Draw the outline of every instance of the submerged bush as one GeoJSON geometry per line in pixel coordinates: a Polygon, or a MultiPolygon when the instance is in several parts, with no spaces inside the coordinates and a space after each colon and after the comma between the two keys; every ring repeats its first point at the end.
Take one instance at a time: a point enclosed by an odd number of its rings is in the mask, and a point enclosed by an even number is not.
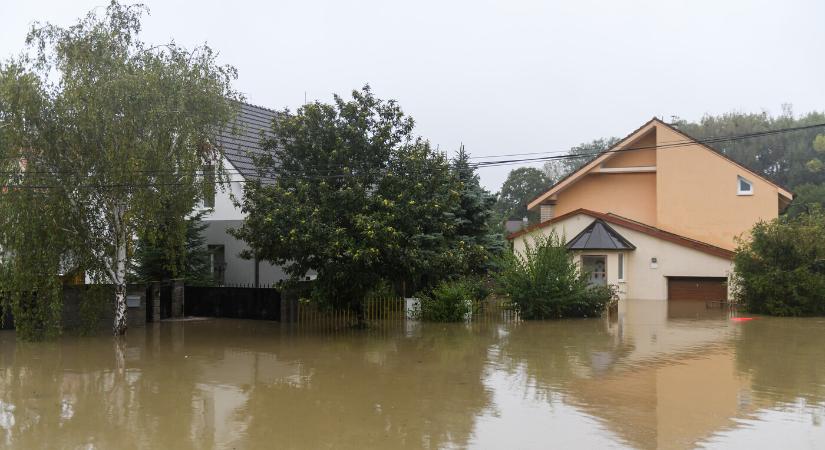
{"type": "Polygon", "coordinates": [[[615,288],[611,286],[589,286],[587,274],[580,269],[564,245],[563,239],[553,233],[547,236],[537,237],[532,243],[526,243],[524,253],[511,252],[504,257],[501,271],[498,276],[498,284],[501,291],[506,294],[524,319],[549,319],[569,317],[592,317],[601,315],[615,295],[615,288]]]}
{"type": "Polygon", "coordinates": [[[741,241],[734,258],[735,268],[734,291],[738,300],[744,304],[748,311],[755,313],[782,316],[800,316],[825,315],[825,213],[818,208],[809,213],[804,213],[792,218],[784,216],[768,222],[759,222],[752,228],[750,240],[741,241]]]}
{"type": "Polygon", "coordinates": [[[418,314],[420,320],[435,322],[460,322],[465,320],[472,314],[475,303],[487,296],[488,292],[480,280],[473,278],[460,278],[462,279],[443,281],[428,293],[419,294],[420,304],[418,314]]]}

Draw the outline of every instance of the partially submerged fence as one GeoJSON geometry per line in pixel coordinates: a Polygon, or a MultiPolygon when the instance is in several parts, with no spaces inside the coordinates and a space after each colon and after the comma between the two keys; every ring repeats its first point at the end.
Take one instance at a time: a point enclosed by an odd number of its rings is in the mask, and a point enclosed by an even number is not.
{"type": "Polygon", "coordinates": [[[279,290],[273,287],[255,287],[249,286],[230,286],[210,287],[186,286],[184,293],[184,315],[189,316],[217,317],[249,319],[274,320],[281,321],[281,294],[279,290]]]}
{"type": "MultiPolygon", "coordinates": [[[[354,308],[325,306],[308,299],[299,299],[297,307],[297,324],[325,329],[334,329],[351,326],[357,324],[359,318],[354,308]]],[[[402,298],[390,297],[386,298],[376,298],[365,300],[363,308],[364,320],[368,322],[397,323],[402,323],[414,312],[409,309],[407,301],[402,298]]],[[[504,299],[496,297],[491,297],[474,303],[470,321],[480,323],[507,323],[519,321],[520,317],[509,302],[504,299]]]]}

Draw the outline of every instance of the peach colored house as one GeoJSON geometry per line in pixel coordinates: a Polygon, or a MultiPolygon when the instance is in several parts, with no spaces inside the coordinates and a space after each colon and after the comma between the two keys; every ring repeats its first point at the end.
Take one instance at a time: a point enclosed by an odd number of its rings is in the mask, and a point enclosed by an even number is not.
{"type": "Polygon", "coordinates": [[[509,236],[515,250],[519,251],[536,236],[553,232],[566,237],[568,247],[591,276],[591,282],[616,284],[622,297],[642,299],[680,299],[723,300],[727,298],[731,261],[738,237],[745,236],[756,221],[774,219],[793,199],[792,193],[763,176],[748,169],[666,123],[654,118],[531,201],[527,208],[540,211],[541,222],[509,236]]]}

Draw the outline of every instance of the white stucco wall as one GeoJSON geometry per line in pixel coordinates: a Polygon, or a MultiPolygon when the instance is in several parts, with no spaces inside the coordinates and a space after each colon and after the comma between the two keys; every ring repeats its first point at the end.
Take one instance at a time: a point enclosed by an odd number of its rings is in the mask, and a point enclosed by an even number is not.
{"type": "MultiPolygon", "coordinates": [[[[582,252],[578,255],[607,255],[607,279],[609,283],[618,285],[623,298],[636,299],[667,300],[667,277],[682,276],[711,277],[729,277],[733,267],[730,260],[712,255],[651,236],[647,234],[610,223],[611,227],[636,246],[635,250],[625,252],[625,283],[618,283],[618,252],[606,252],[602,251],[582,252]],[[651,260],[654,256],[657,260],[657,267],[651,267],[651,260]]],[[[553,231],[564,236],[567,242],[596,219],[585,214],[578,214],[551,225],[513,239],[513,250],[519,252],[524,250],[525,241],[530,242],[540,235],[548,235],[553,231]]]]}

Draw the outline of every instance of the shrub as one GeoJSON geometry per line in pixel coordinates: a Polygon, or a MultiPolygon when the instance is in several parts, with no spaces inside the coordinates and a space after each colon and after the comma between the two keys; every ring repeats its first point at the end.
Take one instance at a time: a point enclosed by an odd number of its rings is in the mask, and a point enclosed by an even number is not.
{"type": "Polygon", "coordinates": [[[459,322],[464,321],[472,314],[475,303],[487,296],[488,291],[480,281],[474,278],[460,278],[462,279],[443,281],[428,293],[419,294],[420,304],[418,315],[421,320],[435,322],[459,322]]]}
{"type": "Polygon", "coordinates": [[[814,209],[809,213],[803,213],[793,218],[784,216],[768,222],[759,222],[752,228],[750,240],[740,242],[734,258],[735,266],[734,291],[736,296],[745,306],[748,311],[755,313],[782,316],[800,316],[825,315],[825,213],[820,209],[814,209]]]}
{"type": "Polygon", "coordinates": [[[616,297],[614,286],[589,286],[587,274],[581,271],[564,245],[563,239],[553,232],[548,236],[535,238],[532,244],[526,243],[524,253],[511,252],[505,256],[498,278],[499,289],[505,294],[509,296],[512,303],[524,319],[545,319],[571,317],[591,317],[601,315],[611,300],[616,297]]]}

